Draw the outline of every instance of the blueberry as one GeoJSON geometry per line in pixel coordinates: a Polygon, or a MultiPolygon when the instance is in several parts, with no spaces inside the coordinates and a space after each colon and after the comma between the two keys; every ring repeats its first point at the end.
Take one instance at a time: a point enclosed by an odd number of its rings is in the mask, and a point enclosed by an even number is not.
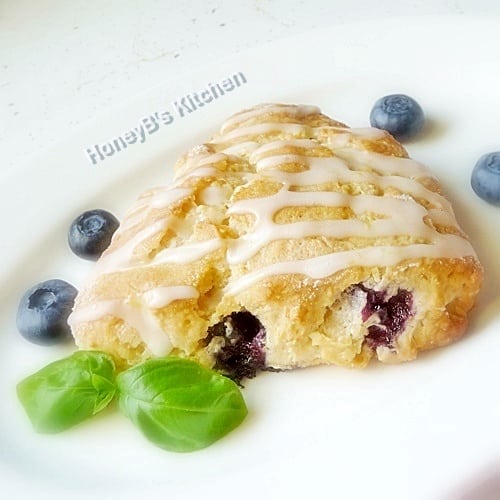
{"type": "Polygon", "coordinates": [[[264,327],[257,318],[247,311],[238,311],[226,316],[218,323],[208,328],[207,334],[206,345],[215,337],[222,341],[216,356],[215,368],[238,383],[244,378],[254,378],[258,371],[265,368],[265,349],[266,333],[264,327]]]}
{"type": "Polygon", "coordinates": [[[367,321],[374,313],[379,317],[379,324],[368,326],[368,333],[365,339],[368,344],[373,350],[380,346],[393,348],[397,338],[403,331],[409,318],[412,314],[413,302],[413,295],[409,290],[399,289],[397,293],[386,300],[386,292],[382,290],[378,291],[368,288],[361,284],[353,286],[353,289],[359,288],[366,293],[366,304],[361,313],[363,321],[367,321]]]}
{"type": "Polygon", "coordinates": [[[84,212],[73,221],[70,227],[68,235],[68,242],[70,247],[75,254],[84,259],[91,260],[97,260],[110,244],[113,235],[119,226],[119,222],[115,216],[109,212],[99,209],[84,212]]]}
{"type": "Polygon", "coordinates": [[[17,327],[22,336],[31,342],[41,345],[52,345],[71,338],[70,328],[67,321],[72,310],[77,292],[76,288],[62,280],[54,279],[37,284],[26,292],[19,303],[16,320],[17,327]]]}
{"type": "Polygon", "coordinates": [[[471,185],[474,191],[479,197],[488,202],[494,204],[500,204],[500,152],[492,152],[481,157],[476,164],[472,172],[471,179],[471,185]]]}
{"type": "Polygon", "coordinates": [[[370,114],[370,122],[373,127],[385,130],[392,134],[396,139],[401,140],[409,139],[414,136],[422,129],[425,120],[423,111],[419,104],[409,96],[402,94],[395,94],[382,97],[376,101],[370,114]]]}

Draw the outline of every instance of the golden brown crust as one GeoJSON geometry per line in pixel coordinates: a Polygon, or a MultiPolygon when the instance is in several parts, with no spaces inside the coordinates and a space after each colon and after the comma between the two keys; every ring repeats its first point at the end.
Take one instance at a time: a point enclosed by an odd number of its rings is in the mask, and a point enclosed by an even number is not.
{"type": "Polygon", "coordinates": [[[472,249],[468,252],[464,232],[458,227],[437,182],[426,169],[409,161],[407,152],[389,133],[351,129],[314,109],[283,105],[267,105],[243,111],[228,121],[218,136],[182,157],[176,165],[176,181],[172,187],[154,189],[141,196],[124,221],[88,283],[78,296],[72,321],[74,337],[80,347],[108,351],[122,364],[133,364],[157,354],[140,330],[148,325],[163,331],[174,354],[195,357],[212,367],[217,347],[206,344],[207,329],[235,311],[247,310],[259,319],[266,331],[266,365],[281,369],[329,363],[345,366],[365,366],[373,356],[386,363],[414,359],[419,351],[444,345],[462,336],[482,280],[482,269],[472,249]],[[410,310],[401,329],[386,346],[368,342],[369,327],[382,320],[376,315],[366,319],[367,289],[383,293],[385,304],[402,290],[411,294],[410,310]],[[418,231],[368,231],[391,217],[374,206],[373,210],[355,208],[357,200],[363,199],[409,201],[413,210],[426,210],[425,227],[418,225],[418,231]],[[304,200],[286,204],[273,202],[269,228],[300,227],[298,235],[252,237],[261,223],[255,209],[279,197],[286,186],[285,198],[304,200]],[[404,256],[389,263],[381,249],[388,248],[390,252],[432,245],[434,233],[437,242],[448,241],[444,236],[453,234],[465,250],[460,253],[445,245],[444,255],[404,256]],[[325,276],[303,271],[302,263],[351,253],[363,256],[325,276]],[[310,204],[307,198],[328,193],[345,197],[346,203],[310,204]],[[164,301],[160,307],[146,302],[152,291],[164,301]],[[297,262],[297,272],[288,264],[285,272],[275,272],[274,266],[297,262]],[[402,180],[401,166],[408,165],[411,185],[402,180]],[[351,235],[347,221],[367,229],[351,235]],[[324,224],[325,231],[311,232],[307,224],[324,224]],[[338,223],[344,233],[336,234],[327,224],[338,223]],[[333,165],[340,173],[324,174],[333,165]],[[365,252],[377,248],[376,258],[365,252]],[[404,163],[390,163],[390,158],[399,159],[404,163]],[[234,285],[247,279],[248,283],[241,287],[234,285]]]}

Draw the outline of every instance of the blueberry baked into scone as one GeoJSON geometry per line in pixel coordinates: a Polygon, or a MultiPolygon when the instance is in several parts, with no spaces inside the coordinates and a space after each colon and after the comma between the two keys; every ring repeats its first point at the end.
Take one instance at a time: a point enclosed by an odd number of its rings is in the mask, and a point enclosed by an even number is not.
{"type": "Polygon", "coordinates": [[[388,133],[374,128],[350,128],[322,114],[316,106],[264,104],[231,116],[211,140],[191,150],[177,162],[173,183],[144,192],[129,212],[77,298],[70,322],[78,347],[110,352],[122,367],[169,354],[193,358],[238,380],[254,376],[259,369],[287,369],[325,364],[362,368],[374,357],[385,363],[413,360],[418,352],[450,343],[462,335],[482,281],[482,268],[468,239],[457,223],[450,202],[441,193],[440,185],[425,166],[409,158],[404,148],[388,133]]]}

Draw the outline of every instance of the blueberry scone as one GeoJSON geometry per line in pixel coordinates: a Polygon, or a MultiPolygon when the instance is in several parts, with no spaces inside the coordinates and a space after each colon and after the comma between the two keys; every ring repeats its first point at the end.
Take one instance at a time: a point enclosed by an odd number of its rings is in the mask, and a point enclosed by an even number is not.
{"type": "Polygon", "coordinates": [[[259,369],[287,369],[323,364],[363,367],[373,358],[388,363],[414,359],[418,352],[451,343],[465,332],[467,317],[481,285],[482,269],[470,242],[456,221],[450,202],[442,195],[439,183],[423,165],[411,159],[403,147],[388,133],[371,128],[350,128],[322,114],[316,106],[265,104],[238,113],[227,120],[212,140],[195,147],[177,162],[173,183],[145,191],[126,216],[78,297],[69,322],[79,348],[109,351],[123,367],[146,359],[171,354],[193,358],[236,379],[254,376],[259,369]]]}

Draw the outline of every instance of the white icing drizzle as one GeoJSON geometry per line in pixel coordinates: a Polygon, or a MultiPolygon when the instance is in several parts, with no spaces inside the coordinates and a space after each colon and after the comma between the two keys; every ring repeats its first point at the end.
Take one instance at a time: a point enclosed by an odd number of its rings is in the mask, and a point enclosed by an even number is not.
{"type": "Polygon", "coordinates": [[[274,132],[279,133],[284,133],[292,135],[298,135],[305,134],[310,127],[300,124],[286,123],[263,123],[235,129],[226,134],[211,140],[215,144],[225,144],[240,138],[244,137],[262,135],[274,132]]]}
{"type": "MultiPolygon", "coordinates": [[[[176,177],[187,177],[187,174],[194,170],[198,170],[202,167],[208,168],[213,165],[228,158],[226,153],[205,153],[197,156],[190,155],[186,158],[179,171],[177,172],[176,177]]],[[[201,174],[197,174],[197,176],[203,176],[202,172],[201,174]]]]}
{"type": "Polygon", "coordinates": [[[232,116],[232,117],[225,121],[221,128],[221,134],[226,134],[229,129],[232,129],[243,122],[248,120],[257,116],[261,116],[264,114],[274,114],[285,113],[289,116],[292,116],[300,118],[308,115],[319,114],[320,110],[318,107],[309,105],[283,105],[270,104],[243,111],[232,116]]]}
{"type": "Polygon", "coordinates": [[[158,209],[165,208],[178,201],[191,195],[192,191],[191,189],[183,188],[177,188],[171,189],[167,188],[157,190],[148,201],[151,208],[158,209]]]}
{"type": "MultiPolygon", "coordinates": [[[[373,238],[402,235],[422,238],[426,243],[384,246],[372,246],[272,264],[231,279],[225,289],[226,294],[238,294],[262,279],[283,274],[298,274],[318,280],[352,266],[390,266],[409,259],[476,256],[468,240],[458,235],[437,233],[426,221],[459,229],[448,201],[442,196],[426,188],[415,179],[431,176],[426,167],[410,159],[391,157],[363,150],[352,141],[353,137],[369,140],[378,140],[384,133],[375,129],[352,129],[340,127],[315,127],[293,123],[273,123],[273,115],[286,113],[294,118],[319,113],[319,109],[313,106],[274,105],[270,104],[240,113],[227,120],[221,129],[221,134],[209,144],[194,148],[179,168],[173,187],[158,189],[145,196],[118,231],[123,231],[147,219],[151,210],[164,208],[195,193],[183,184],[191,178],[226,175],[214,165],[233,155],[247,157],[255,172],[230,172],[241,177],[242,184],[250,182],[257,177],[273,180],[283,186],[275,194],[255,199],[244,199],[232,203],[227,211],[228,216],[247,214],[253,217],[253,226],[249,232],[233,240],[188,241],[176,247],[162,249],[148,262],[133,262],[134,251],[158,233],[171,229],[177,232],[186,222],[171,216],[158,220],[138,232],[120,247],[102,257],[96,267],[97,273],[108,273],[134,268],[155,266],[167,263],[180,265],[193,262],[224,247],[229,266],[243,264],[271,242],[318,236],[337,238],[356,237],[373,238]],[[275,223],[276,214],[282,209],[293,206],[310,207],[350,207],[355,218],[285,223],[275,223]],[[384,191],[384,195],[363,194],[351,195],[340,192],[317,191],[318,186],[336,183],[366,186],[371,185],[384,191]],[[286,140],[281,139],[261,144],[254,137],[274,133],[291,136],[286,140]],[[323,157],[307,156],[309,150],[327,147],[333,156],[323,157]],[[281,169],[282,165],[290,162],[302,164],[304,169],[299,172],[287,172],[281,169]],[[268,121],[243,127],[239,125],[262,114],[268,115],[268,121]],[[282,154],[283,147],[303,148],[306,154],[282,154]],[[378,216],[368,223],[361,216],[368,213],[378,216]],[[431,208],[425,209],[417,200],[424,200],[431,208]]],[[[84,307],[71,315],[71,324],[96,320],[108,315],[120,318],[135,329],[154,355],[165,355],[172,347],[167,334],[163,332],[152,310],[165,307],[175,300],[198,298],[198,290],[192,285],[173,285],[154,288],[131,299],[104,300],[84,307]]],[[[198,196],[202,204],[219,205],[230,197],[226,187],[208,186],[198,196]]]]}
{"type": "Polygon", "coordinates": [[[327,137],[327,144],[330,148],[335,149],[346,148],[350,146],[352,142],[352,136],[347,129],[342,129],[342,131],[327,137]]]}
{"type": "Polygon", "coordinates": [[[174,301],[182,299],[198,298],[199,294],[198,290],[195,287],[187,285],[178,285],[174,286],[164,286],[155,288],[143,293],[142,296],[145,303],[149,308],[156,309],[163,308],[174,301]]]}
{"type": "Polygon", "coordinates": [[[264,170],[276,169],[281,166],[285,164],[292,163],[296,163],[308,166],[308,158],[302,155],[292,154],[281,154],[273,156],[267,156],[259,160],[255,163],[255,167],[257,172],[261,172],[264,170]]]}
{"type": "MultiPolygon", "coordinates": [[[[311,149],[315,148],[322,147],[318,142],[310,139],[293,139],[289,140],[278,140],[268,143],[261,145],[257,143],[252,143],[259,147],[255,148],[249,159],[250,162],[254,164],[264,155],[267,153],[281,149],[288,146],[302,148],[307,149],[311,149]]],[[[230,148],[238,147],[236,145],[230,148]]]]}
{"type": "Polygon", "coordinates": [[[229,186],[208,186],[201,192],[200,199],[201,203],[207,205],[219,205],[224,203],[229,197],[231,193],[229,186]]]}
{"type": "Polygon", "coordinates": [[[334,131],[342,134],[344,133],[348,133],[362,139],[369,140],[377,140],[382,138],[385,136],[385,132],[383,130],[369,127],[357,128],[335,127],[330,126],[328,127],[318,127],[317,130],[320,134],[322,130],[330,131],[334,131]]]}
{"type": "MultiPolygon", "coordinates": [[[[376,173],[350,170],[348,165],[341,158],[331,157],[300,157],[301,163],[309,165],[309,170],[298,172],[286,172],[278,170],[273,170],[279,163],[274,164],[273,157],[267,157],[257,162],[256,168],[263,175],[271,177],[289,186],[307,186],[337,182],[346,183],[370,184],[385,189],[392,187],[409,194],[416,198],[420,198],[425,200],[437,207],[451,210],[451,205],[443,196],[431,191],[418,182],[408,178],[404,177],[406,162],[400,163],[400,175],[393,175],[381,176],[376,173]]],[[[394,170],[397,163],[393,163],[394,170]]]]}
{"type": "Polygon", "coordinates": [[[166,248],[156,254],[149,265],[157,265],[166,263],[185,264],[198,260],[222,247],[222,241],[219,239],[212,239],[203,241],[187,243],[177,247],[166,248]]]}
{"type": "MultiPolygon", "coordinates": [[[[227,254],[228,264],[239,264],[249,259],[259,250],[271,242],[281,239],[296,239],[318,235],[334,238],[341,238],[361,236],[368,238],[391,236],[397,234],[425,238],[431,243],[438,241],[442,236],[424,222],[424,217],[429,214],[425,208],[412,200],[403,200],[398,198],[366,195],[356,196],[334,192],[292,192],[283,187],[278,193],[256,201],[252,199],[238,201],[228,210],[228,214],[252,214],[255,218],[254,230],[242,236],[230,244],[227,254]],[[357,216],[370,211],[386,217],[367,223],[357,219],[309,221],[277,224],[273,220],[277,211],[290,206],[350,207],[357,216]]],[[[433,213],[438,218],[441,214],[441,221],[451,222],[449,217],[442,216],[443,212],[436,209],[433,213]]]]}
{"type": "Polygon", "coordinates": [[[183,183],[189,179],[203,177],[209,177],[217,175],[220,171],[213,167],[206,166],[208,167],[203,167],[196,169],[190,170],[186,172],[183,169],[182,172],[178,172],[178,174],[175,178],[175,185],[179,185],[183,183]]]}
{"type": "Polygon", "coordinates": [[[346,161],[351,169],[361,170],[365,167],[369,167],[379,173],[385,175],[397,175],[412,178],[430,177],[429,169],[422,164],[412,159],[389,156],[374,152],[365,150],[355,150],[347,149],[336,149],[334,154],[338,157],[346,161]]]}
{"type": "Polygon", "coordinates": [[[167,354],[171,351],[172,347],[168,334],[163,331],[157,319],[150,309],[141,304],[132,304],[123,299],[114,299],[110,300],[104,300],[90,304],[79,309],[71,314],[68,321],[72,327],[80,323],[95,321],[110,316],[120,319],[133,328],[139,333],[142,339],[154,356],[163,356],[167,354]]]}
{"type": "Polygon", "coordinates": [[[252,141],[246,141],[234,144],[224,149],[224,152],[229,155],[234,155],[238,156],[249,155],[256,149],[259,147],[259,143],[252,141]]]}
{"type": "Polygon", "coordinates": [[[131,228],[140,222],[142,222],[153,209],[161,209],[169,207],[172,204],[185,198],[192,194],[192,190],[190,189],[173,186],[161,186],[150,190],[141,198],[137,202],[133,209],[128,215],[125,220],[121,225],[120,230],[123,231],[131,228]]]}
{"type": "Polygon", "coordinates": [[[106,274],[112,272],[118,271],[125,268],[130,268],[134,252],[138,246],[148,239],[166,230],[169,225],[170,219],[161,219],[143,229],[137,233],[130,239],[120,247],[111,252],[104,254],[95,266],[95,274],[106,274]]]}
{"type": "Polygon", "coordinates": [[[282,274],[301,274],[314,279],[321,279],[347,268],[357,266],[393,266],[407,259],[422,258],[460,258],[471,255],[475,255],[473,250],[468,241],[461,237],[451,234],[442,234],[434,244],[416,244],[404,246],[387,246],[369,247],[323,255],[308,259],[276,263],[259,269],[242,276],[230,282],[225,289],[225,293],[232,295],[238,294],[254,284],[266,278],[282,274]]]}

